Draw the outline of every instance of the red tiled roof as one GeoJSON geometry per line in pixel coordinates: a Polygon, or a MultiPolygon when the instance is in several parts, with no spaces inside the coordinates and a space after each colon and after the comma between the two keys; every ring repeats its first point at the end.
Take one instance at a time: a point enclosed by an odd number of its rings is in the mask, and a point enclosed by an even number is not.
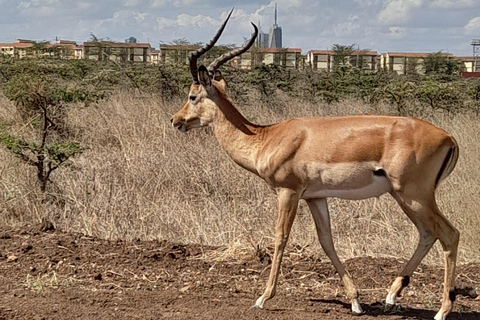
{"type": "Polygon", "coordinates": [[[73,44],[76,45],[76,41],[68,40],[58,40],[57,39],[56,44],[71,44],[69,45],[73,44]]]}
{"type": "Polygon", "coordinates": [[[16,38],[15,43],[35,43],[35,41],[26,39],[17,39],[16,38]]]}
{"type": "Polygon", "coordinates": [[[84,42],[84,46],[100,46],[121,47],[142,48],[149,48],[151,47],[149,43],[127,43],[123,42],[103,41],[94,42],[92,41],[87,41],[89,42],[84,42]]]}
{"type": "MultiPolygon", "coordinates": [[[[326,55],[326,54],[330,55],[334,55],[335,53],[335,51],[331,50],[311,50],[306,54],[322,55],[326,55]]],[[[351,53],[353,54],[350,55],[361,55],[376,56],[378,55],[377,51],[367,51],[357,50],[351,53]]]]}
{"type": "Polygon", "coordinates": [[[475,57],[471,56],[455,56],[455,59],[465,62],[473,62],[475,61],[475,57]]]}
{"type": "Polygon", "coordinates": [[[71,48],[75,47],[76,49],[76,44],[72,43],[57,43],[53,44],[47,44],[46,47],[49,48],[64,47],[71,48]]]}
{"type": "Polygon", "coordinates": [[[323,54],[333,55],[334,53],[334,51],[330,50],[311,50],[306,53],[308,54],[320,54],[325,55],[323,54]]]}
{"type": "Polygon", "coordinates": [[[21,42],[19,43],[0,43],[0,47],[6,47],[23,48],[27,48],[33,46],[33,43],[21,42]]]}
{"type": "Polygon", "coordinates": [[[177,49],[184,50],[196,50],[200,48],[202,46],[197,45],[187,44],[183,45],[167,44],[161,44],[160,46],[160,50],[164,49],[165,50],[179,50],[177,49]]]}
{"type": "MultiPolygon", "coordinates": [[[[387,52],[387,55],[391,57],[416,57],[423,58],[433,53],[415,52],[387,52]]],[[[450,53],[443,53],[441,54],[450,57],[454,57],[454,55],[450,53]]]]}
{"type": "MultiPolygon", "coordinates": [[[[14,43],[0,43],[0,47],[6,47],[23,48],[27,48],[31,47],[36,43],[28,42],[16,42],[14,43]]],[[[47,48],[62,47],[71,47],[75,45],[72,43],[61,43],[49,44],[47,43],[45,44],[47,48]]]]}
{"type": "MultiPolygon", "coordinates": [[[[288,52],[286,53],[301,53],[302,51],[302,49],[298,48],[269,48],[259,47],[255,47],[253,50],[258,50],[258,52],[265,53],[288,52]]],[[[252,47],[250,50],[251,51],[252,51],[252,47]]]]}

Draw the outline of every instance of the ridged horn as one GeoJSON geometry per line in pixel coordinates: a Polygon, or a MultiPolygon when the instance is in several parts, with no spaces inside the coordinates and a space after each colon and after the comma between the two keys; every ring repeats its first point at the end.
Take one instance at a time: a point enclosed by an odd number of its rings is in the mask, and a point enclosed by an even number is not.
{"type": "Polygon", "coordinates": [[[214,37],[203,47],[197,50],[190,55],[189,60],[191,75],[192,73],[193,82],[198,85],[200,83],[198,79],[198,72],[197,59],[212,48],[215,44],[221,35],[234,9],[232,8],[226,19],[219,29],[214,37]]]}
{"type": "Polygon", "coordinates": [[[213,75],[218,68],[226,62],[244,53],[245,52],[253,45],[258,34],[258,30],[257,26],[253,23],[252,24],[254,28],[254,33],[250,39],[243,47],[235,49],[226,53],[225,53],[216,59],[209,65],[208,70],[211,75],[213,75]]]}

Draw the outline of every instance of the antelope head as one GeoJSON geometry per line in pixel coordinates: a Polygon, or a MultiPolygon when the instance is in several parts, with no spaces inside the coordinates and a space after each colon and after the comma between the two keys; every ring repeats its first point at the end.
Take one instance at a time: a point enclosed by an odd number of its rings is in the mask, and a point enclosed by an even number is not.
{"type": "Polygon", "coordinates": [[[183,132],[185,132],[193,128],[208,126],[213,120],[218,107],[217,104],[221,96],[225,96],[225,89],[226,83],[218,69],[224,63],[240,55],[249,49],[253,44],[258,33],[258,28],[252,23],[255,30],[249,41],[242,47],[225,53],[213,61],[207,68],[203,65],[197,67],[197,59],[211,49],[215,44],[221,35],[233,11],[233,8],[227,18],[219,29],[214,37],[203,47],[192,53],[189,58],[190,66],[190,70],[193,82],[190,88],[187,101],[182,106],[179,111],[172,116],[171,122],[174,127],[183,132]]]}

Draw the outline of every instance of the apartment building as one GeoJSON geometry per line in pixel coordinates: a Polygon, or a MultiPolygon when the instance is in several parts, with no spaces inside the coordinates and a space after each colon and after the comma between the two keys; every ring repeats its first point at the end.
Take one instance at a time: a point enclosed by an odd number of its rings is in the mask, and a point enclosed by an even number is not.
{"type": "MultiPolygon", "coordinates": [[[[395,72],[402,75],[415,73],[419,73],[421,74],[425,73],[425,59],[432,53],[416,52],[388,52],[386,53],[382,53],[380,59],[380,65],[382,70],[386,71],[395,72]]],[[[445,53],[444,56],[450,58],[454,58],[454,55],[449,53],[445,53]]]]}
{"type": "Polygon", "coordinates": [[[454,58],[461,62],[463,62],[462,63],[464,67],[464,71],[468,73],[472,73],[477,71],[478,70],[478,66],[476,69],[476,66],[480,61],[478,58],[476,62],[476,60],[475,57],[471,56],[459,56],[461,57],[456,57],[454,58]]]}
{"type": "Polygon", "coordinates": [[[151,62],[151,47],[149,43],[130,43],[106,41],[90,41],[85,43],[84,41],[82,53],[84,59],[99,61],[104,61],[108,60],[118,62],[151,62]]]}
{"type": "Polygon", "coordinates": [[[152,49],[151,52],[151,60],[150,58],[152,64],[158,65],[160,62],[160,50],[158,50],[152,49]]]}
{"type": "Polygon", "coordinates": [[[288,69],[298,69],[301,65],[302,60],[301,53],[302,52],[300,48],[271,48],[253,47],[238,57],[235,64],[238,68],[245,69],[251,69],[257,66],[266,65],[276,65],[288,69]]]}
{"type": "MultiPolygon", "coordinates": [[[[332,71],[335,65],[335,52],[332,50],[311,50],[307,52],[306,58],[306,62],[308,66],[309,64],[313,70],[323,70],[328,72],[332,71]]],[[[346,57],[346,63],[354,67],[364,70],[377,71],[378,69],[378,55],[377,51],[368,51],[358,50],[353,52],[346,57]]]]}
{"type": "Polygon", "coordinates": [[[84,59],[84,55],[83,52],[84,46],[82,45],[77,45],[75,48],[75,53],[74,55],[75,59],[84,59]]]}
{"type": "Polygon", "coordinates": [[[76,58],[76,51],[77,45],[75,41],[61,40],[57,40],[52,44],[46,44],[43,48],[39,48],[37,55],[42,55],[46,57],[49,57],[63,59],[67,59],[71,60],[76,58]]]}
{"type": "Polygon", "coordinates": [[[19,39],[18,39],[14,41],[16,42],[10,43],[0,43],[0,53],[11,56],[11,57],[16,58],[24,58],[30,53],[29,50],[35,43],[34,41],[19,39]]]}
{"type": "Polygon", "coordinates": [[[44,57],[64,59],[75,59],[77,45],[75,41],[61,40],[56,40],[54,44],[49,43],[37,42],[29,40],[18,39],[12,43],[0,43],[0,52],[4,54],[9,55],[14,58],[37,57],[44,57]]]}
{"type": "MultiPolygon", "coordinates": [[[[158,50],[154,50],[148,43],[101,41],[90,41],[78,46],[75,41],[57,40],[53,43],[39,43],[29,40],[19,39],[12,43],[0,43],[0,53],[14,58],[35,57],[43,57],[63,59],[86,59],[99,61],[110,60],[118,62],[131,62],[161,64],[178,63],[188,63],[189,55],[201,47],[199,45],[185,44],[162,44],[158,50]]],[[[335,52],[331,50],[311,50],[303,57],[301,48],[268,48],[254,46],[245,53],[229,62],[233,66],[244,69],[250,69],[257,66],[274,64],[287,69],[297,69],[309,66],[314,70],[332,71],[335,64],[335,52]]],[[[403,75],[417,73],[423,74],[425,70],[425,59],[433,53],[417,52],[387,52],[379,55],[376,51],[367,51],[357,50],[346,57],[345,62],[353,67],[374,72],[381,70],[403,75]]],[[[474,72],[476,62],[474,56],[456,57],[448,52],[443,56],[455,59],[463,64],[463,71],[467,73],[474,72]]],[[[231,48],[223,46],[216,46],[200,59],[212,60],[231,48]]]]}
{"type": "Polygon", "coordinates": [[[200,47],[199,45],[185,44],[161,44],[159,48],[158,57],[158,63],[164,64],[173,63],[187,63],[191,53],[199,49],[200,47]]]}

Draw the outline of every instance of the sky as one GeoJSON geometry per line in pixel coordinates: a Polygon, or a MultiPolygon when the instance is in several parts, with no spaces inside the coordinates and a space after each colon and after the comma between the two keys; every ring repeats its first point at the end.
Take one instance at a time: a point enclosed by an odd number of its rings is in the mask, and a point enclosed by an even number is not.
{"type": "Polygon", "coordinates": [[[267,32],[274,22],[274,6],[278,4],[278,24],[282,29],[284,47],[301,48],[304,54],[309,50],[322,50],[330,48],[333,44],[354,45],[361,49],[375,50],[379,53],[396,51],[407,52],[445,52],[460,56],[472,56],[471,39],[480,38],[480,0],[280,0],[274,1],[184,0],[44,0],[0,0],[0,42],[12,42],[17,38],[52,42],[56,39],[73,40],[80,44],[90,39],[92,33],[99,39],[123,41],[133,35],[140,42],[148,42],[157,49],[160,43],[167,43],[184,38],[190,42],[208,42],[233,7],[233,14],[218,44],[231,44],[242,45],[253,29],[250,23],[260,24],[263,32],[267,32]]]}

